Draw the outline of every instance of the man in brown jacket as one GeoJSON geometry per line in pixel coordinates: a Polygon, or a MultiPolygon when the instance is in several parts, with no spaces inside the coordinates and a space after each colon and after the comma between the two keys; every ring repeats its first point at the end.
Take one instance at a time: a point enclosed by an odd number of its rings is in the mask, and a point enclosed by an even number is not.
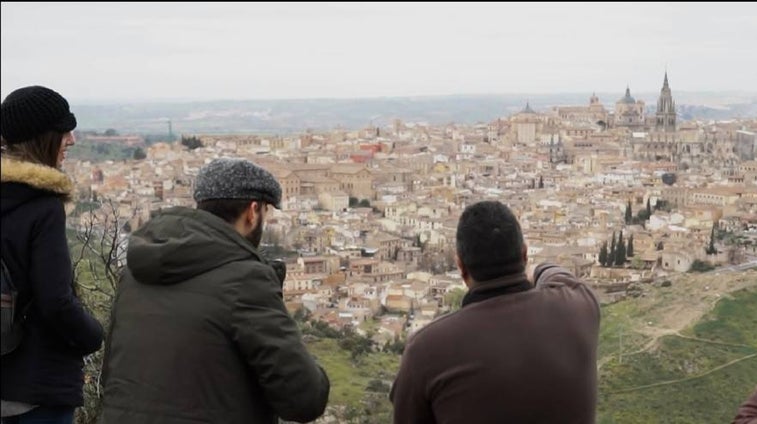
{"type": "Polygon", "coordinates": [[[737,414],[732,423],[735,424],[757,424],[757,386],[754,391],[751,395],[739,408],[737,414]]]}
{"type": "Polygon", "coordinates": [[[519,224],[508,207],[499,202],[485,201],[470,206],[462,213],[457,230],[457,264],[469,291],[465,296],[460,310],[434,321],[411,338],[404,351],[401,366],[390,394],[394,407],[394,423],[447,423],[593,423],[595,419],[596,393],[596,356],[600,315],[598,302],[591,290],[564,268],[551,264],[542,264],[536,267],[532,284],[526,276],[527,251],[519,224]]]}

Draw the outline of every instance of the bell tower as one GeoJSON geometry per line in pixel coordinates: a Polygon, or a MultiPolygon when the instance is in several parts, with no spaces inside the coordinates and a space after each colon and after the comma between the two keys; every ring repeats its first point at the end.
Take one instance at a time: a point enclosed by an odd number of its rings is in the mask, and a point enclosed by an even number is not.
{"type": "Polygon", "coordinates": [[[658,97],[655,130],[667,132],[676,130],[676,117],[675,104],[673,100],[671,90],[669,86],[667,72],[665,72],[664,81],[659,98],[658,97]]]}

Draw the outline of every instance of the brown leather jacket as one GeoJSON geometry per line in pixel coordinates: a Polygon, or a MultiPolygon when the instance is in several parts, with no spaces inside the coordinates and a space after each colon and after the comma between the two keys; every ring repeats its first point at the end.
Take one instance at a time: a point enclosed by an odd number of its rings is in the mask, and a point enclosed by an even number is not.
{"type": "Polygon", "coordinates": [[[565,269],[551,264],[543,264],[536,268],[536,284],[533,288],[524,274],[516,274],[483,283],[468,293],[460,311],[439,318],[412,336],[404,352],[400,369],[390,394],[394,407],[394,423],[432,423],[593,423],[595,419],[597,381],[596,360],[600,314],[598,301],[590,289],[565,269]]]}
{"type": "Polygon", "coordinates": [[[733,424],[757,424],[757,386],[754,391],[751,395],[740,407],[736,416],[733,421],[733,424]]]}

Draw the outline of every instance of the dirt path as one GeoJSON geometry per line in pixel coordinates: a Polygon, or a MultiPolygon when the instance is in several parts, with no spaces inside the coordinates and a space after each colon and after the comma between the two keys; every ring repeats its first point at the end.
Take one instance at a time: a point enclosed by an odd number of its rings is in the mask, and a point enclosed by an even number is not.
{"type": "MultiPolygon", "coordinates": [[[[721,274],[695,275],[689,274],[674,278],[670,296],[663,295],[651,296],[649,309],[659,309],[659,314],[654,314],[657,321],[653,325],[658,329],[650,328],[649,335],[658,338],[663,335],[679,332],[691,326],[712,310],[721,299],[728,296],[733,292],[748,287],[757,287],[757,271],[752,270],[744,272],[725,272],[721,274]]],[[[639,331],[644,332],[643,326],[639,331]]]]}
{"type": "MultiPolygon", "coordinates": [[[[749,287],[757,287],[757,270],[748,270],[706,274],[685,274],[672,277],[673,285],[669,288],[645,287],[645,297],[624,300],[624,302],[636,302],[635,309],[639,311],[638,317],[627,317],[634,331],[649,339],[640,349],[623,353],[623,357],[651,351],[657,348],[662,337],[672,335],[694,340],[711,343],[721,343],[714,341],[697,339],[680,333],[690,327],[712,310],[721,299],[730,297],[730,293],[749,287]]],[[[617,352],[602,358],[598,361],[599,369],[612,358],[617,356],[617,352]]]]}
{"type": "Polygon", "coordinates": [[[736,359],[727,363],[709,370],[701,374],[694,376],[681,379],[671,380],[624,389],[614,391],[608,393],[611,394],[624,393],[641,390],[667,385],[675,384],[689,381],[701,378],[731,366],[742,361],[757,357],[757,354],[751,354],[744,357],[736,359]]]}

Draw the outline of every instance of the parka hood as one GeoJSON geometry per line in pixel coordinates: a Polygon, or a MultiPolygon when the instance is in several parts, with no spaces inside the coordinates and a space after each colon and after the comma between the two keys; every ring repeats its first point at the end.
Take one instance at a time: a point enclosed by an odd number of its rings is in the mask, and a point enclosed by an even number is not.
{"type": "Polygon", "coordinates": [[[254,258],[261,261],[261,257],[252,244],[241,235],[229,224],[209,212],[181,207],[175,207],[162,212],[131,235],[127,251],[127,266],[136,280],[143,284],[160,285],[176,284],[230,262],[254,258]]]}
{"type": "Polygon", "coordinates": [[[2,182],[2,202],[0,206],[3,215],[32,199],[41,195],[40,191],[52,193],[65,201],[70,200],[73,189],[73,184],[67,175],[55,168],[43,165],[11,158],[3,157],[0,161],[0,182],[2,182]]]}

